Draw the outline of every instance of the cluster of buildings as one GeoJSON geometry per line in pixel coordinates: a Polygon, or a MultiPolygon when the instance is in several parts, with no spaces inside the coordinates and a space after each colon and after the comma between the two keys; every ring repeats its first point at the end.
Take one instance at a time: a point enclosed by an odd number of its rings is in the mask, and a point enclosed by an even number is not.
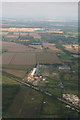
{"type": "Polygon", "coordinates": [[[69,66],[65,65],[61,66],[58,67],[60,68],[58,68],[60,72],[69,72],[71,69],[69,66]]]}
{"type": "Polygon", "coordinates": [[[28,75],[27,80],[27,81],[33,83],[34,85],[38,85],[39,82],[44,81],[47,79],[42,77],[44,76],[40,75],[39,70],[39,65],[38,65],[34,68],[33,69],[28,75]]]}
{"type": "Polygon", "coordinates": [[[76,106],[80,107],[80,99],[77,95],[71,94],[63,94],[63,98],[71,103],[76,106]]]}

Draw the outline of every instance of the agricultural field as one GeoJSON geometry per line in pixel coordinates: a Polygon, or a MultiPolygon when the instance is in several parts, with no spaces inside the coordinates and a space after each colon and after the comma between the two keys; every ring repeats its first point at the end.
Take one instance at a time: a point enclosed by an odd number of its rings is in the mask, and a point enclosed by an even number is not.
{"type": "Polygon", "coordinates": [[[13,58],[15,53],[4,53],[2,56],[2,64],[4,65],[8,65],[13,58]]]}
{"type": "Polygon", "coordinates": [[[44,43],[42,44],[44,48],[47,48],[51,50],[56,53],[58,52],[63,53],[60,49],[56,48],[56,44],[52,43],[44,43]]]}
{"type": "Polygon", "coordinates": [[[17,38],[19,36],[15,35],[8,35],[5,37],[10,38],[17,38]]]}
{"type": "Polygon", "coordinates": [[[34,53],[26,53],[28,54],[24,53],[19,53],[15,55],[14,60],[13,58],[10,64],[15,65],[13,64],[18,65],[35,65],[36,63],[36,58],[34,53]]]}
{"type": "Polygon", "coordinates": [[[2,45],[2,49],[6,51],[5,53],[2,54],[4,55],[0,56],[1,58],[2,56],[2,61],[3,67],[4,69],[6,66],[9,67],[11,66],[12,67],[16,66],[14,67],[20,66],[24,68],[24,66],[26,67],[32,65],[36,65],[37,63],[44,64],[61,64],[61,62],[57,55],[53,52],[49,51],[51,52],[47,51],[49,52],[46,51],[48,50],[40,49],[41,47],[40,45],[36,45],[26,46],[16,43],[12,42],[3,42],[2,45]],[[34,48],[35,46],[36,48],[36,49],[34,48]]]}
{"type": "Polygon", "coordinates": [[[38,63],[43,64],[61,64],[60,58],[59,60],[57,56],[56,55],[56,54],[49,53],[45,52],[40,52],[42,53],[37,53],[37,57],[36,55],[38,63]]]}
{"type": "Polygon", "coordinates": [[[20,32],[20,35],[28,35],[30,33],[24,32],[20,32]]]}
{"type": "Polygon", "coordinates": [[[76,58],[80,58],[80,56],[78,55],[71,55],[76,58]]]}
{"type": "Polygon", "coordinates": [[[45,30],[42,28],[0,28],[0,31],[4,31],[13,32],[20,32],[18,31],[25,32],[31,32],[39,30],[45,30]]]}
{"type": "Polygon", "coordinates": [[[70,89],[72,92],[72,90],[78,92],[78,82],[79,82],[78,78],[78,74],[79,73],[75,72],[76,73],[72,72],[67,73],[69,72],[65,73],[60,73],[60,75],[59,75],[61,80],[62,80],[63,85],[64,83],[64,89],[66,90],[70,89]]]}
{"type": "MultiPolygon", "coordinates": [[[[4,49],[9,52],[24,52],[28,50],[30,50],[28,51],[34,50],[32,49],[27,46],[23,46],[25,45],[18,44],[14,42],[2,42],[2,49],[4,49]]],[[[0,44],[1,44],[1,43],[0,42],[0,44]]]]}
{"type": "MultiPolygon", "coordinates": [[[[8,116],[8,118],[48,118],[46,117],[51,118],[52,117],[56,118],[60,118],[65,116],[67,117],[71,117],[72,114],[74,118],[76,116],[78,116],[78,113],[64,107],[66,106],[66,105],[60,102],[53,97],[54,98],[51,98],[32,89],[33,88],[29,88],[25,86],[24,86],[10,78],[9,78],[4,75],[3,76],[3,117],[6,116],[4,117],[8,116]],[[33,109],[33,113],[32,111],[33,109]]],[[[54,91],[52,92],[56,94],[56,90],[52,90],[54,91]]]]}
{"type": "Polygon", "coordinates": [[[80,42],[79,44],[80,30],[77,28],[80,28],[79,23],[77,20],[77,9],[77,3],[66,3],[45,3],[27,3],[27,4],[23,2],[18,4],[19,3],[5,3],[5,1],[2,5],[2,10],[3,12],[2,19],[0,19],[0,76],[0,84],[2,96],[2,105],[0,109],[2,108],[2,119],[27,118],[33,118],[32,120],[40,118],[43,120],[47,119],[51,119],[53,120],[57,119],[61,120],[65,118],[66,120],[68,119],[73,120],[77,119],[80,112],[79,103],[80,99],[79,90],[79,74],[80,66],[79,62],[80,56],[80,42]],[[65,9],[68,8],[68,10],[65,9]]]}
{"type": "Polygon", "coordinates": [[[20,88],[20,83],[17,82],[5,76],[2,76],[2,92],[3,102],[2,106],[3,104],[3,115],[4,115],[6,111],[13,101],[13,100],[18,92],[20,88]]]}
{"type": "Polygon", "coordinates": [[[71,56],[65,53],[59,53],[59,56],[62,61],[66,63],[67,62],[72,62],[73,56],[71,56]]]}
{"type": "Polygon", "coordinates": [[[24,87],[23,86],[15,98],[14,101],[8,110],[8,112],[7,113],[14,118],[24,118],[22,117],[27,118],[39,117],[41,106],[41,104],[43,96],[37,92],[31,89],[24,87]]]}
{"type": "Polygon", "coordinates": [[[3,71],[11,74],[18,77],[23,78],[27,72],[27,70],[21,70],[9,69],[3,69],[3,71]]]}
{"type": "Polygon", "coordinates": [[[60,118],[58,119],[63,118],[69,118],[67,117],[71,118],[73,116],[74,119],[76,115],[77,118],[78,117],[78,113],[71,110],[65,107],[66,105],[62,103],[62,104],[53,97],[53,99],[52,99],[48,97],[44,96],[44,103],[42,107],[41,116],[41,118],[60,118]]]}
{"type": "Polygon", "coordinates": [[[74,53],[78,53],[79,51],[80,46],[76,44],[72,45],[63,45],[65,49],[66,50],[67,50],[74,53]]]}
{"type": "Polygon", "coordinates": [[[44,76],[45,76],[46,80],[45,81],[45,86],[46,87],[42,88],[45,92],[45,90],[50,92],[55,95],[59,97],[61,96],[61,92],[60,83],[62,82],[64,87],[63,92],[65,93],[69,93],[67,92],[71,93],[78,94],[78,81],[79,83],[78,79],[77,64],[75,68],[74,69],[75,64],[74,67],[72,64],[71,69],[72,70],[65,72],[67,71],[59,71],[59,70],[58,66],[54,65],[41,65],[40,70],[41,75],[44,76]],[[76,72],[75,70],[76,68],[76,72]]]}
{"type": "Polygon", "coordinates": [[[20,40],[22,39],[18,40],[18,41],[23,42],[29,42],[31,40],[26,39],[28,40],[20,40]]]}
{"type": "MultiPolygon", "coordinates": [[[[76,43],[76,38],[70,38],[70,41],[69,38],[70,36],[66,37],[64,31],[65,30],[60,29],[61,31],[57,30],[59,29],[54,30],[47,28],[44,27],[40,28],[39,27],[35,28],[15,28],[11,27],[13,28],[3,28],[3,34],[2,51],[5,51],[0,56],[0,61],[2,57],[2,64],[3,84],[3,110],[4,116],[8,116],[14,118],[61,118],[66,116],[66,118],[73,116],[73,117],[78,116],[77,112],[74,110],[67,108],[66,109],[66,104],[62,103],[55,98],[55,97],[61,97],[63,93],[69,93],[78,95],[78,79],[77,72],[78,74],[77,63],[77,58],[74,57],[79,57],[75,54],[70,54],[70,52],[75,53],[73,52],[77,53],[79,48],[79,47],[76,43]],[[37,84],[35,80],[34,83],[30,81],[30,85],[34,85],[37,86],[37,87],[45,92],[46,91],[53,95],[54,97],[50,97],[46,95],[41,92],[36,91],[30,87],[30,88],[19,83],[15,81],[11,78],[8,77],[13,76],[15,76],[13,77],[27,82],[28,74],[29,73],[31,73],[32,69],[36,66],[38,65],[38,63],[40,67],[38,72],[38,76],[41,75],[44,80],[44,81],[40,80],[40,78],[37,84]],[[66,72],[66,70],[60,71],[58,67],[63,65],[64,66],[68,66],[71,70],[66,72]],[[63,89],[62,91],[60,84],[62,83],[63,85],[63,89]],[[73,45],[69,44],[71,43],[75,43],[73,45]]],[[[1,41],[0,44],[1,46],[1,41]]]]}
{"type": "Polygon", "coordinates": [[[41,39],[41,36],[37,34],[39,33],[32,32],[28,34],[34,38],[34,39],[38,38],[36,39],[41,39]]]}
{"type": "Polygon", "coordinates": [[[31,47],[37,49],[42,49],[42,46],[40,45],[28,45],[31,47]]]}
{"type": "Polygon", "coordinates": [[[1,32],[2,35],[7,35],[9,33],[7,32],[1,32]]]}
{"type": "Polygon", "coordinates": [[[5,76],[3,76],[3,116],[8,116],[10,119],[10,117],[17,118],[24,118],[33,117],[31,118],[35,117],[39,117],[41,108],[41,104],[43,97],[42,95],[34,90],[33,90],[30,88],[23,86],[19,83],[15,81],[14,80],[9,78],[5,76]],[[33,112],[30,111],[34,110],[33,111],[33,112]]]}

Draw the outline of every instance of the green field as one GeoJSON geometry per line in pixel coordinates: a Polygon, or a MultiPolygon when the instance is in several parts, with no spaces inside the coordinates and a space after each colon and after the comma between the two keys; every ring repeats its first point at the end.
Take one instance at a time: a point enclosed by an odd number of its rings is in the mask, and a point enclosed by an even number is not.
{"type": "Polygon", "coordinates": [[[73,118],[78,117],[78,113],[74,111],[73,111],[70,109],[65,108],[66,105],[60,102],[53,97],[53,99],[48,97],[44,96],[44,100],[45,102],[42,107],[42,111],[41,114],[42,112],[41,117],[44,118],[63,118],[72,117],[73,115],[73,118]]]}
{"type": "MultiPolygon", "coordinates": [[[[53,97],[54,98],[51,98],[47,96],[43,95],[40,93],[32,89],[22,85],[19,83],[5,76],[1,77],[3,78],[3,105],[2,103],[3,107],[3,117],[6,116],[8,116],[10,118],[48,118],[46,117],[51,118],[59,118],[67,116],[69,116],[73,115],[74,117],[78,115],[77,114],[76,112],[65,108],[65,104],[63,104],[53,97]]],[[[53,90],[52,93],[56,95],[61,93],[59,93],[60,90],[56,91],[58,90],[53,90]]]]}
{"type": "Polygon", "coordinates": [[[2,90],[3,104],[2,102],[3,110],[3,115],[4,115],[8,108],[12,103],[14,99],[20,88],[20,84],[18,82],[14,81],[11,79],[5,76],[3,76],[2,79],[2,90]]]}
{"type": "MultiPolygon", "coordinates": [[[[5,116],[11,118],[61,118],[78,117],[78,113],[74,110],[64,107],[67,105],[56,99],[62,97],[63,92],[64,93],[71,93],[77,95],[78,95],[78,62],[77,58],[74,58],[70,52],[64,49],[63,45],[77,44],[77,38],[75,37],[65,37],[65,35],[69,35],[69,34],[73,35],[74,31],[76,32],[77,27],[73,27],[68,25],[58,26],[54,26],[54,22],[52,22],[44,24],[37,21],[38,22],[32,23],[31,22],[29,26],[27,22],[27,27],[31,27],[33,26],[40,27],[44,28],[44,31],[38,31],[30,32],[26,34],[17,34],[16,33],[17,37],[10,37],[6,35],[3,35],[3,48],[2,53],[0,49],[0,57],[2,56],[3,60],[2,71],[3,76],[2,77],[3,81],[2,82],[2,90],[3,104],[2,102],[3,108],[3,117],[5,116]],[[50,97],[39,91],[36,91],[33,89],[23,85],[18,82],[14,80],[16,78],[22,80],[26,80],[22,78],[26,78],[27,81],[27,76],[32,70],[36,65],[36,64],[40,64],[40,65],[39,74],[46,80],[41,80],[37,86],[39,89],[50,93],[53,94],[53,97],[50,97]],[[54,29],[61,29],[64,33],[60,34],[52,33],[45,33],[47,29],[48,30],[50,31],[54,29]],[[66,65],[70,67],[70,71],[60,71],[58,67],[63,65],[64,66],[66,65]],[[44,42],[46,46],[47,43],[50,44],[52,43],[52,45],[47,47],[44,47],[44,42]],[[63,90],[60,87],[60,83],[62,83],[64,87],[63,90]],[[40,38],[35,38],[34,34],[36,34],[37,32],[38,37],[42,37],[40,38]],[[37,48],[36,45],[40,45],[41,47],[42,48],[37,48]],[[55,45],[54,49],[52,49],[51,50],[51,46],[55,45]],[[58,48],[58,51],[55,49],[56,48],[58,48]],[[13,77],[14,79],[11,78],[13,77]]],[[[15,26],[12,22],[12,25],[6,24],[9,27],[16,27],[14,26],[19,27],[20,25],[16,23],[15,26]]],[[[34,83],[30,82],[30,85],[34,83]]],[[[26,26],[25,22],[24,25],[26,26]]],[[[1,39],[1,34],[0,37],[1,39]]],[[[1,80],[0,83],[1,85],[1,80]]]]}
{"type": "Polygon", "coordinates": [[[23,86],[19,83],[5,76],[3,76],[3,116],[8,116],[12,118],[19,118],[23,117],[21,118],[25,117],[23,118],[32,117],[39,117],[41,106],[41,104],[43,96],[39,93],[34,90],[31,89],[27,87],[23,86]]]}

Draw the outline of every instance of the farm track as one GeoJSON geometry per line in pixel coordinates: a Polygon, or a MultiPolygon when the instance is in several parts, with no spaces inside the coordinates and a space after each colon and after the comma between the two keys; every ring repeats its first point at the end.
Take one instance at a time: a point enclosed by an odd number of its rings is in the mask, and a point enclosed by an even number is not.
{"type": "Polygon", "coordinates": [[[13,59],[14,59],[16,55],[16,52],[11,59],[11,61],[9,63],[10,65],[13,59]]]}
{"type": "Polygon", "coordinates": [[[4,48],[7,49],[7,53],[6,51],[5,55],[1,56],[3,57],[3,66],[8,65],[35,65],[36,63],[47,64],[62,64],[62,63],[59,58],[54,51],[51,52],[44,49],[43,45],[42,47],[42,42],[41,44],[42,48],[41,50],[39,49],[33,49],[28,46],[25,46],[20,44],[8,42],[3,42],[3,50],[4,48]],[[13,55],[16,54],[15,56],[13,55]],[[28,58],[25,58],[26,57],[28,58]]]}

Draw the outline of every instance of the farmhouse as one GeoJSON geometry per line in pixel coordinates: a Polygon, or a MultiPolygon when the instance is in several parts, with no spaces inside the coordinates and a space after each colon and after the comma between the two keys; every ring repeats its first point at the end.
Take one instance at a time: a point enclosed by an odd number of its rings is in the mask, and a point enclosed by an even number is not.
{"type": "Polygon", "coordinates": [[[70,67],[65,65],[63,66],[59,66],[58,70],[59,68],[59,71],[61,71],[65,72],[70,71],[70,67]]]}

